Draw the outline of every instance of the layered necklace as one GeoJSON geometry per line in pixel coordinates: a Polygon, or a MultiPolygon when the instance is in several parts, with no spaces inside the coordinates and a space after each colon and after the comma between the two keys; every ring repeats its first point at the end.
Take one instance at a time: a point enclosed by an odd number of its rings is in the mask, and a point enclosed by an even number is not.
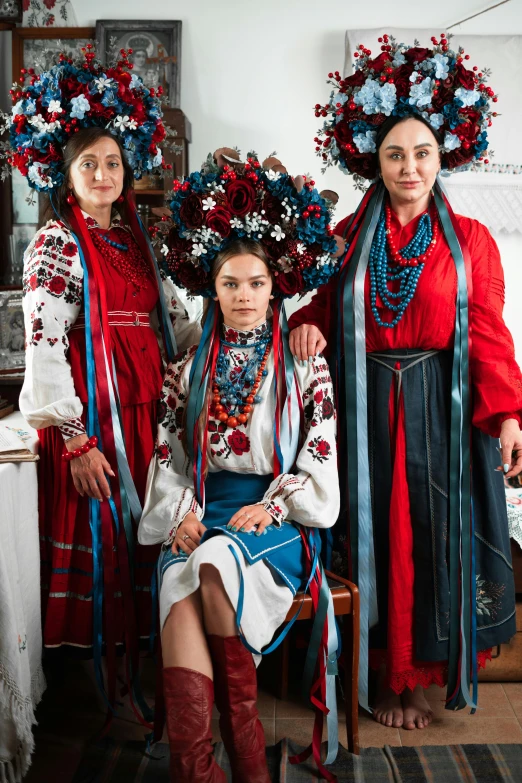
{"type": "Polygon", "coordinates": [[[262,398],[258,393],[260,387],[268,372],[266,368],[267,360],[271,349],[272,337],[271,329],[266,329],[255,342],[248,342],[244,347],[254,349],[250,357],[240,365],[234,365],[231,360],[230,349],[240,350],[243,346],[221,339],[215,374],[212,386],[212,394],[210,406],[210,413],[214,418],[232,428],[246,423],[253,410],[253,406],[261,402],[262,398]]]}
{"type": "Polygon", "coordinates": [[[94,244],[100,252],[123,277],[127,283],[131,283],[139,290],[145,286],[150,279],[149,267],[133,237],[124,228],[114,227],[103,234],[101,229],[92,229],[90,235],[94,244]],[[119,242],[109,236],[109,231],[118,237],[119,242]]]}
{"type": "Polygon", "coordinates": [[[392,215],[390,206],[385,204],[379,219],[369,256],[371,308],[377,325],[392,329],[399,323],[415,294],[420,276],[426,262],[434,251],[439,233],[438,219],[433,222],[428,211],[420,219],[415,236],[401,251],[397,249],[393,240],[391,223],[392,215]],[[392,321],[383,321],[377,308],[377,294],[382,303],[393,315],[392,321]],[[389,290],[389,283],[392,283],[393,288],[397,288],[398,280],[398,290],[389,290]]]}

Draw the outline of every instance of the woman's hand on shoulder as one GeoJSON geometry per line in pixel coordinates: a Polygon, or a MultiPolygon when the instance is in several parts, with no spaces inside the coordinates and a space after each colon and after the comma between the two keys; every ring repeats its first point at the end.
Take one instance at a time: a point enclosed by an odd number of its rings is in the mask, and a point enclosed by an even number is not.
{"type": "Polygon", "coordinates": [[[267,527],[273,523],[273,518],[260,504],[256,504],[243,507],[233,515],[228,524],[227,528],[234,532],[241,532],[246,533],[251,531],[254,526],[258,526],[254,534],[261,535],[267,527]]]}
{"type": "Polygon", "coordinates": [[[303,324],[290,332],[289,341],[291,352],[300,362],[305,362],[319,353],[323,351],[327,344],[327,342],[318,327],[308,324],[303,324]]]}
{"type": "MultiPolygon", "coordinates": [[[[82,497],[87,496],[100,501],[107,499],[111,496],[110,488],[105,474],[116,476],[102,452],[96,447],[81,456],[70,461],[71,472],[75,488],[82,497]]],[[[66,443],[67,450],[73,451],[83,445],[89,440],[86,434],[69,439],[66,443]]]]}
{"type": "Polygon", "coordinates": [[[502,423],[500,437],[502,460],[502,468],[504,475],[508,478],[514,477],[522,472],[522,433],[516,419],[507,419],[502,423]]]}
{"type": "Polygon", "coordinates": [[[189,512],[178,527],[176,533],[171,549],[173,554],[178,555],[182,552],[189,555],[199,546],[200,540],[206,530],[205,526],[197,517],[193,512],[189,512]]]}

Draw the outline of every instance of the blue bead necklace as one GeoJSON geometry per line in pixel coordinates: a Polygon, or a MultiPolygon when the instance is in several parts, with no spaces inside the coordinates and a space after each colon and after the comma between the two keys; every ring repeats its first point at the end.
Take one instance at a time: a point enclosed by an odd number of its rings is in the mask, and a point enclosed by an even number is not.
{"type": "Polygon", "coordinates": [[[433,230],[429,212],[425,213],[420,219],[415,236],[402,250],[397,251],[391,238],[391,210],[386,204],[381,212],[373,240],[369,258],[371,307],[376,323],[384,328],[393,328],[399,323],[415,294],[419,279],[427,259],[431,254],[436,243],[437,230],[433,230]],[[391,321],[383,321],[377,307],[377,294],[382,303],[394,316],[391,321]],[[389,290],[389,283],[399,281],[399,286],[397,291],[389,290]]]}
{"type": "Polygon", "coordinates": [[[102,234],[98,234],[102,240],[111,246],[124,252],[128,251],[128,245],[117,242],[111,239],[106,235],[102,234]]]}
{"type": "Polygon", "coordinates": [[[236,366],[231,363],[229,353],[225,351],[225,347],[232,347],[237,350],[240,346],[221,340],[212,389],[213,393],[212,412],[216,418],[231,427],[246,423],[253,406],[262,401],[262,397],[257,393],[259,385],[269,372],[265,368],[272,340],[272,331],[267,331],[257,342],[248,344],[247,348],[254,348],[252,354],[243,366],[236,366]]]}

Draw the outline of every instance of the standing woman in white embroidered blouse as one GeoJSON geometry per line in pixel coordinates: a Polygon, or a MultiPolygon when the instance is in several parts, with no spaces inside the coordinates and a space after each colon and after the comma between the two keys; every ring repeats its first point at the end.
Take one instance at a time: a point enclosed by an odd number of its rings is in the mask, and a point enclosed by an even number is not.
{"type": "Polygon", "coordinates": [[[327,364],[321,356],[299,366],[288,351],[281,297],[306,290],[334,272],[336,245],[330,234],[328,206],[312,187],[261,165],[255,157],[233,168],[218,151],[216,166],[207,164],[179,187],[171,205],[175,226],[170,233],[170,251],[164,266],[177,284],[208,298],[202,343],[177,357],[168,367],[161,397],[156,455],[150,469],[144,512],[137,535],[143,544],[164,543],[159,566],[164,689],[171,754],[171,780],[180,783],[221,783],[226,778],[212,756],[210,723],[214,696],[220,715],[221,734],[232,765],[233,780],[269,783],[263,730],[256,709],[256,675],[252,654],[266,646],[285,618],[294,595],[308,575],[306,550],[318,543],[313,528],[327,528],[336,521],[339,508],[333,392],[327,364]]]}
{"type": "Polygon", "coordinates": [[[163,164],[162,154],[155,144],[165,137],[158,99],[127,71],[126,56],[107,74],[89,49],[77,64],[61,56],[49,72],[31,77],[13,111],[10,162],[26,174],[30,185],[48,196],[43,224],[26,252],[24,263],[24,306],[27,348],[25,380],[19,405],[28,422],[40,431],[39,483],[44,645],[49,648],[75,647],[94,655],[100,685],[102,643],[107,648],[109,700],[114,701],[116,645],[124,643],[133,656],[132,671],[137,671],[138,636],[148,636],[151,618],[150,583],[157,551],[136,546],[136,524],[140,517],[148,464],[154,447],[156,408],[163,376],[162,349],[175,355],[171,317],[181,349],[199,338],[199,328],[188,324],[187,315],[176,299],[174,285],[166,281],[168,309],[153,254],[137,217],[132,196],[134,178],[163,164]]]}

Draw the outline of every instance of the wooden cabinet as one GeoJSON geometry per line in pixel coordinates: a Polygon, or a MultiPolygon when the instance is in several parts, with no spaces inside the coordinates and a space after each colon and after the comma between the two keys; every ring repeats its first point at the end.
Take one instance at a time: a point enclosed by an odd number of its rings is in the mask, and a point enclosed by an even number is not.
{"type": "Polygon", "coordinates": [[[158,217],[153,213],[153,209],[165,206],[165,196],[172,188],[172,180],[189,174],[189,146],[192,137],[191,124],[181,109],[165,108],[163,118],[165,125],[175,131],[176,135],[169,139],[181,148],[179,152],[175,153],[170,150],[164,148],[164,155],[166,162],[172,165],[172,170],[165,171],[163,176],[153,176],[145,177],[135,183],[135,192],[138,209],[144,223],[148,227],[157,221],[158,217]]]}

